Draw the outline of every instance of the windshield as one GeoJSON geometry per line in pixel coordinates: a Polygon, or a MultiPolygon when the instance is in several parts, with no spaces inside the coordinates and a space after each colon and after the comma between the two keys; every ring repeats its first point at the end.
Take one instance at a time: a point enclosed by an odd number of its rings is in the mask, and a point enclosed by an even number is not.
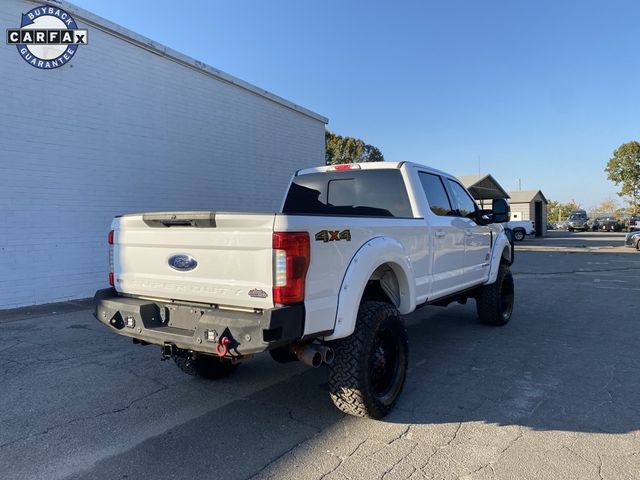
{"type": "Polygon", "coordinates": [[[580,214],[572,214],[569,218],[569,220],[573,221],[586,220],[586,218],[584,215],[580,214]]]}

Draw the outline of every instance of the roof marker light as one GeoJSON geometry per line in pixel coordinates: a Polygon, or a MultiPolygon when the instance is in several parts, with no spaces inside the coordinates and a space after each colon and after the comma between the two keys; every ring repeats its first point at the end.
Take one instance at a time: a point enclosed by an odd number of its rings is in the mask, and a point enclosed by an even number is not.
{"type": "Polygon", "coordinates": [[[353,170],[357,170],[361,168],[359,164],[350,163],[352,164],[342,164],[333,166],[328,169],[330,171],[340,171],[353,170]]]}

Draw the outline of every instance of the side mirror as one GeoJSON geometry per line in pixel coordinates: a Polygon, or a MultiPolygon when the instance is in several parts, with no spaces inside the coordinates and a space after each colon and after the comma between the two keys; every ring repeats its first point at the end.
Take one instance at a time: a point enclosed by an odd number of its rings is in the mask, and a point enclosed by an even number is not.
{"type": "Polygon", "coordinates": [[[505,199],[492,199],[492,208],[493,222],[497,223],[508,222],[510,214],[510,209],[509,205],[505,199]]]}

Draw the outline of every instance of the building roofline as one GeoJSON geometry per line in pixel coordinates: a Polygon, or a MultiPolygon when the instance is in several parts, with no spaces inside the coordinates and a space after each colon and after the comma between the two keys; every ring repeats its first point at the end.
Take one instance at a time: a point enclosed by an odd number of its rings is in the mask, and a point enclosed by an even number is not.
{"type": "Polygon", "coordinates": [[[323,116],[245,81],[161,44],[135,32],[66,1],[60,0],[25,0],[31,3],[61,8],[67,11],[74,17],[95,28],[129,43],[182,65],[226,83],[259,96],[318,121],[328,125],[328,119],[323,116]]]}
{"type": "MultiPolygon", "coordinates": [[[[525,201],[520,201],[510,202],[513,203],[530,203],[539,193],[542,198],[544,202],[548,204],[548,200],[545,196],[541,190],[524,190],[522,191],[512,191],[508,193],[513,194],[521,194],[525,193],[530,194],[530,196],[529,200],[525,201]]],[[[516,195],[516,199],[518,196],[520,195],[516,195]]]]}
{"type": "Polygon", "coordinates": [[[503,198],[507,199],[511,197],[510,196],[491,174],[481,174],[477,175],[473,175],[461,176],[457,178],[464,184],[468,191],[469,190],[473,189],[477,190],[491,190],[499,192],[502,196],[494,198],[503,198]],[[477,186],[482,182],[488,179],[494,185],[495,189],[486,189],[488,188],[477,186]]]}

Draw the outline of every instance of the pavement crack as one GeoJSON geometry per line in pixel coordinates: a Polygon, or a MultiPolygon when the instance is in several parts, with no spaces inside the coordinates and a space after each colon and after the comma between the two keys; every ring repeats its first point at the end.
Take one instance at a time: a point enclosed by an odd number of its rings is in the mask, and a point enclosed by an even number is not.
{"type": "Polygon", "coordinates": [[[320,478],[320,480],[322,480],[329,475],[330,475],[340,468],[343,464],[346,459],[351,457],[364,443],[366,443],[367,439],[363,440],[354,448],[347,454],[343,456],[339,456],[340,462],[333,468],[329,471],[323,474],[320,478]]]}
{"type": "Polygon", "coordinates": [[[150,380],[155,383],[165,388],[169,388],[169,385],[166,384],[157,379],[158,378],[147,376],[149,375],[142,375],[140,374],[130,367],[122,367],[125,371],[129,373],[133,376],[144,380],[150,380]]]}
{"type": "Polygon", "coordinates": [[[481,471],[488,468],[492,472],[490,476],[491,478],[495,477],[496,473],[495,474],[494,464],[498,463],[502,458],[507,451],[518,441],[523,437],[524,433],[522,427],[518,427],[519,431],[518,435],[511,441],[509,443],[502,451],[498,453],[497,458],[493,460],[486,464],[482,465],[472,472],[471,473],[472,475],[481,471]]]}
{"type": "Polygon", "coordinates": [[[305,426],[313,430],[316,434],[321,432],[322,430],[321,428],[315,425],[309,423],[294,416],[294,408],[289,408],[287,414],[288,416],[292,421],[305,426]]]}
{"type": "Polygon", "coordinates": [[[499,461],[510,448],[511,448],[523,437],[524,433],[522,427],[518,427],[519,431],[517,436],[510,442],[509,443],[498,455],[497,461],[499,461]]]}
{"type": "MultiPolygon", "coordinates": [[[[382,474],[382,479],[384,479],[390,472],[410,455],[413,453],[418,446],[418,442],[413,442],[411,449],[405,456],[400,458],[395,462],[386,470],[382,474]]],[[[395,440],[391,442],[391,444],[398,440],[404,436],[403,434],[395,440]]],[[[413,469],[412,474],[417,469],[412,465],[408,465],[413,469]]],[[[408,432],[409,428],[408,427],[404,433],[408,432]]]]}
{"type": "Polygon", "coordinates": [[[603,462],[602,457],[599,453],[598,456],[599,461],[598,468],[598,474],[600,479],[603,480],[604,480],[604,477],[602,472],[603,466],[603,462]]]}
{"type": "Polygon", "coordinates": [[[387,444],[390,445],[399,440],[402,438],[405,438],[410,429],[412,425],[410,423],[407,427],[394,438],[390,440],[387,444]]]}
{"type": "Polygon", "coordinates": [[[594,466],[598,467],[599,465],[594,463],[586,458],[582,456],[582,455],[575,451],[567,445],[562,445],[562,449],[563,448],[578,458],[587,463],[594,466]]]}
{"type": "Polygon", "coordinates": [[[122,412],[130,408],[136,403],[143,400],[148,398],[162,391],[167,390],[168,387],[162,386],[155,390],[137,398],[128,403],[125,407],[123,407],[104,412],[89,418],[98,418],[104,416],[122,412]]]}
{"type": "Polygon", "coordinates": [[[460,431],[462,426],[462,422],[459,422],[457,427],[452,438],[445,444],[442,448],[449,446],[455,441],[460,431]]]}
{"type": "MultiPolygon", "coordinates": [[[[287,414],[289,418],[295,422],[308,427],[316,431],[310,437],[296,444],[261,467],[256,471],[248,476],[246,480],[256,478],[262,472],[296,449],[304,445],[314,439],[318,434],[322,432],[321,428],[307,423],[298,419],[293,416],[293,409],[288,409],[287,414]]],[[[321,478],[323,478],[333,472],[342,465],[345,459],[351,456],[360,446],[366,442],[366,439],[360,443],[349,453],[345,457],[340,457],[340,463],[329,472],[325,473],[321,478]]],[[[259,405],[276,405],[266,402],[259,402],[251,398],[241,396],[231,395],[238,400],[242,400],[255,403],[259,405]]],[[[342,419],[346,418],[346,414],[342,414],[342,419]]]]}
{"type": "Polygon", "coordinates": [[[167,389],[167,387],[162,387],[144,395],[137,397],[129,402],[126,406],[93,415],[89,415],[75,418],[47,427],[43,431],[26,435],[12,440],[3,444],[0,444],[0,449],[4,448],[24,440],[26,440],[47,434],[54,430],[60,429],[72,424],[105,416],[119,413],[129,409],[135,404],[160,392],[167,389]]]}
{"type": "Polygon", "coordinates": [[[2,353],[13,348],[17,346],[22,342],[19,341],[15,343],[10,345],[10,346],[4,348],[0,350],[0,353],[2,353]]]}
{"type": "Polygon", "coordinates": [[[459,422],[455,431],[450,439],[444,444],[436,447],[436,449],[428,456],[425,465],[421,468],[422,472],[428,466],[435,455],[441,450],[450,446],[457,437],[462,426],[462,422],[459,422]]]}

